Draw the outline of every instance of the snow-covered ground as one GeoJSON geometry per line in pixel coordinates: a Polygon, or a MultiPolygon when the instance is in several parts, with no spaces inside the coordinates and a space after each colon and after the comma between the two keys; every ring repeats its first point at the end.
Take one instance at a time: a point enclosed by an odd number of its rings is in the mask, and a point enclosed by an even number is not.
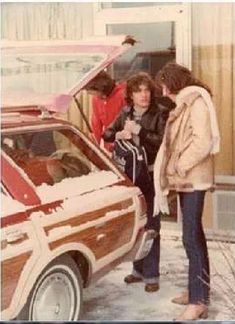
{"type": "MultiPolygon", "coordinates": [[[[125,284],[123,281],[124,276],[131,272],[132,264],[128,262],[121,265],[84,291],[84,305],[83,320],[103,320],[107,321],[114,320],[121,320],[156,321],[162,320],[167,321],[171,321],[182,311],[184,306],[176,305],[171,302],[171,298],[187,288],[187,259],[182,245],[180,236],[172,236],[164,229],[161,236],[161,263],[160,270],[161,274],[160,285],[160,291],[152,293],[144,292],[144,283],[137,283],[130,285],[125,284]]],[[[235,269],[235,244],[228,244],[212,241],[208,241],[211,269],[211,304],[209,310],[209,316],[208,320],[235,320],[235,312],[231,308],[235,303],[235,278],[232,274],[232,269],[235,269]]]]}

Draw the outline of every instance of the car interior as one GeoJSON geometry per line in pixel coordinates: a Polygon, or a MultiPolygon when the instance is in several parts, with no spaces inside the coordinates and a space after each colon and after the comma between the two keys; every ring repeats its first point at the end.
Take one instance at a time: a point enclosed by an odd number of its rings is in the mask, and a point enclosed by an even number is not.
{"type": "Polygon", "coordinates": [[[66,138],[62,144],[61,137],[65,137],[60,133],[60,142],[54,140],[54,137],[58,139],[57,131],[46,131],[44,132],[33,132],[21,134],[3,135],[1,141],[2,147],[5,152],[28,176],[34,185],[39,186],[44,183],[52,185],[61,181],[66,178],[80,177],[89,173],[97,169],[90,160],[86,157],[82,151],[68,140],[66,138]]]}

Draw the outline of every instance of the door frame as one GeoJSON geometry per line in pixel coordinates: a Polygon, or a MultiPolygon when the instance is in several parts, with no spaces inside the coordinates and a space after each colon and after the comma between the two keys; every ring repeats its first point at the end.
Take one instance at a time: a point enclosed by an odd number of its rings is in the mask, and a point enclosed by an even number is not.
{"type": "Polygon", "coordinates": [[[167,2],[165,5],[141,7],[121,8],[111,8],[103,9],[100,3],[93,3],[94,31],[94,35],[106,35],[107,25],[112,24],[151,23],[171,21],[175,23],[176,59],[177,63],[182,64],[191,69],[192,65],[191,34],[191,3],[172,4],[168,5],[167,2]]]}

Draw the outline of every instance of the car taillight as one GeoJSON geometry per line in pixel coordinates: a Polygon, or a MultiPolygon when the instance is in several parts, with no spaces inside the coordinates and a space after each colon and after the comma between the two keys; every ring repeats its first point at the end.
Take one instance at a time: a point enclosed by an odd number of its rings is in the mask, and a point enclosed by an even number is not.
{"type": "Polygon", "coordinates": [[[140,207],[140,217],[146,216],[147,208],[146,200],[145,199],[143,194],[142,194],[137,197],[139,197],[140,207]]]}

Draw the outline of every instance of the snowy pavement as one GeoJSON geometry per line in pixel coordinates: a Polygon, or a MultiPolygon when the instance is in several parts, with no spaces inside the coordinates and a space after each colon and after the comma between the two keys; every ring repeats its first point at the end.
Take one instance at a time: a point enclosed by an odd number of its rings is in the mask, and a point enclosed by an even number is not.
{"type": "MultiPolygon", "coordinates": [[[[152,293],[144,292],[144,283],[137,283],[130,285],[125,284],[123,281],[124,276],[131,272],[132,264],[128,262],[120,265],[95,284],[84,290],[84,303],[83,320],[101,320],[106,321],[115,320],[120,321],[125,320],[148,321],[172,321],[185,307],[171,303],[171,298],[187,288],[187,259],[182,245],[180,236],[172,236],[166,231],[162,231],[161,242],[160,291],[152,293]]],[[[235,244],[227,244],[219,242],[209,241],[208,244],[211,267],[211,305],[209,309],[209,316],[208,320],[235,320],[235,315],[234,309],[235,301],[235,276],[231,274],[235,266],[235,244]]]]}

